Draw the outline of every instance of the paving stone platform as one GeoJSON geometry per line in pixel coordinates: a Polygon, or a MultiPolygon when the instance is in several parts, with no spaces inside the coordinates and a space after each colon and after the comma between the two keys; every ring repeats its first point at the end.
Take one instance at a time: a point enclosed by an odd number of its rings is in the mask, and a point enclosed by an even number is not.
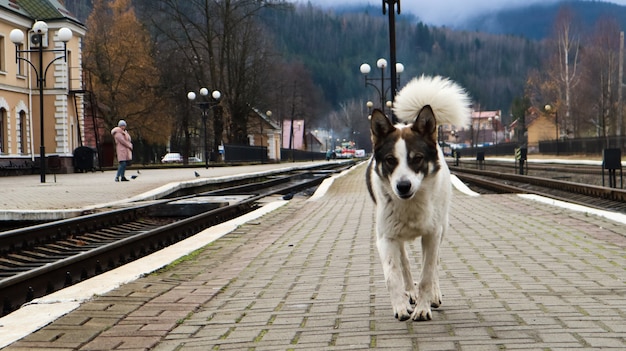
{"type": "MultiPolygon", "coordinates": [[[[542,350],[626,349],[626,226],[601,217],[548,205],[513,195],[487,195],[472,197],[455,191],[450,229],[441,249],[440,279],[444,305],[432,312],[434,320],[425,322],[398,322],[393,316],[374,241],[374,208],[364,184],[364,164],[344,176],[337,178],[324,196],[313,201],[298,195],[286,205],[241,227],[177,263],[91,300],[48,326],[8,346],[4,350],[348,350],[370,349],[393,350],[542,350]]],[[[421,262],[417,243],[411,246],[415,276],[421,262]]]]}

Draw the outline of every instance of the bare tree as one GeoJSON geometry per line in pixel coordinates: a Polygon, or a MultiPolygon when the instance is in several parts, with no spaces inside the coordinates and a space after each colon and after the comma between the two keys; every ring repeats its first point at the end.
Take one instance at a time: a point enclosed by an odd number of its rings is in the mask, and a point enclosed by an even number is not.
{"type": "Polygon", "coordinates": [[[598,118],[597,122],[598,136],[602,136],[606,138],[612,134],[616,134],[617,126],[617,82],[615,78],[618,72],[619,42],[619,38],[620,26],[614,18],[606,17],[597,21],[593,32],[588,44],[591,49],[584,52],[590,57],[586,65],[587,69],[593,73],[586,76],[594,80],[585,83],[597,87],[597,100],[596,108],[598,112],[598,118]]]}
{"type": "Polygon", "coordinates": [[[175,64],[186,66],[189,76],[187,87],[194,90],[204,87],[222,92],[222,96],[219,107],[215,111],[212,127],[213,142],[214,148],[221,143],[223,138],[232,143],[247,143],[247,122],[251,105],[256,104],[263,96],[268,79],[268,65],[273,52],[264,30],[257,21],[258,13],[264,8],[283,4],[283,0],[226,0],[222,1],[204,0],[142,0],[147,8],[151,8],[154,16],[152,24],[159,34],[160,41],[168,43],[165,47],[178,52],[181,61],[175,64]]]}
{"type": "Polygon", "coordinates": [[[571,118],[571,91],[577,84],[579,80],[579,73],[578,68],[579,62],[580,40],[580,36],[575,25],[576,22],[573,11],[567,6],[563,6],[559,11],[556,18],[554,30],[556,38],[555,43],[557,47],[557,54],[558,61],[556,66],[557,70],[555,76],[559,84],[564,101],[565,114],[559,122],[562,128],[574,130],[573,124],[571,118]]]}

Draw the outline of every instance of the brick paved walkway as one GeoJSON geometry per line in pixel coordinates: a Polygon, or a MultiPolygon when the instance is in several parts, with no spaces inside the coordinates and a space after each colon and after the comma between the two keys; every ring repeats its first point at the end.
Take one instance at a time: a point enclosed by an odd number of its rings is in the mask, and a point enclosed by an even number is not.
{"type": "MultiPolygon", "coordinates": [[[[45,328],[9,346],[6,350],[324,350],[382,349],[395,350],[524,350],[626,349],[626,253],[626,226],[597,217],[545,205],[512,195],[470,197],[455,193],[450,230],[442,248],[440,276],[444,302],[429,322],[398,322],[393,317],[374,242],[374,209],[363,183],[364,166],[360,166],[347,176],[337,179],[325,197],[312,202],[297,197],[287,205],[215,242],[183,262],[124,286],[104,296],[98,297],[45,328]]],[[[418,271],[419,255],[414,255],[414,272],[418,271]]]]}

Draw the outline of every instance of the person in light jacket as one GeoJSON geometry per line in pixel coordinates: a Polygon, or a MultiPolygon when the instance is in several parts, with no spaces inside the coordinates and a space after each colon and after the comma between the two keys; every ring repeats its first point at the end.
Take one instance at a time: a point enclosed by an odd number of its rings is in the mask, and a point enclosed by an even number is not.
{"type": "Polygon", "coordinates": [[[119,163],[115,180],[116,182],[121,181],[129,181],[125,176],[125,172],[127,165],[131,164],[132,158],[132,154],[133,146],[130,135],[126,130],[127,125],[124,120],[120,120],[117,127],[114,128],[110,131],[115,141],[117,158],[119,163]]]}

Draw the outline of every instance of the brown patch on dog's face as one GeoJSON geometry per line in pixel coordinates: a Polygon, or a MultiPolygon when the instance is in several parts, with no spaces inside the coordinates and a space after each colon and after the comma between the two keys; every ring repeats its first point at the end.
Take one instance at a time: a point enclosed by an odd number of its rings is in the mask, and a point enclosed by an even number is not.
{"type": "Polygon", "coordinates": [[[375,110],[372,116],[371,124],[372,138],[374,149],[375,171],[380,177],[389,181],[396,179],[397,184],[389,184],[398,189],[396,193],[401,197],[410,197],[418,186],[419,181],[410,181],[414,175],[421,174],[423,178],[439,170],[436,135],[436,122],[434,114],[430,106],[426,106],[418,114],[414,123],[403,128],[396,128],[381,111],[375,110]],[[393,172],[401,172],[396,174],[393,172]]]}
{"type": "Polygon", "coordinates": [[[394,126],[392,124],[382,111],[375,109],[372,114],[371,121],[371,134],[373,146],[373,152],[376,163],[376,167],[375,171],[382,177],[387,178],[393,171],[399,162],[394,155],[394,151],[395,145],[401,134],[399,130],[394,126]]]}
{"type": "Polygon", "coordinates": [[[374,148],[376,148],[377,143],[378,144],[390,134],[394,132],[396,129],[382,111],[376,108],[372,113],[370,122],[371,132],[371,137],[374,148]]]}

